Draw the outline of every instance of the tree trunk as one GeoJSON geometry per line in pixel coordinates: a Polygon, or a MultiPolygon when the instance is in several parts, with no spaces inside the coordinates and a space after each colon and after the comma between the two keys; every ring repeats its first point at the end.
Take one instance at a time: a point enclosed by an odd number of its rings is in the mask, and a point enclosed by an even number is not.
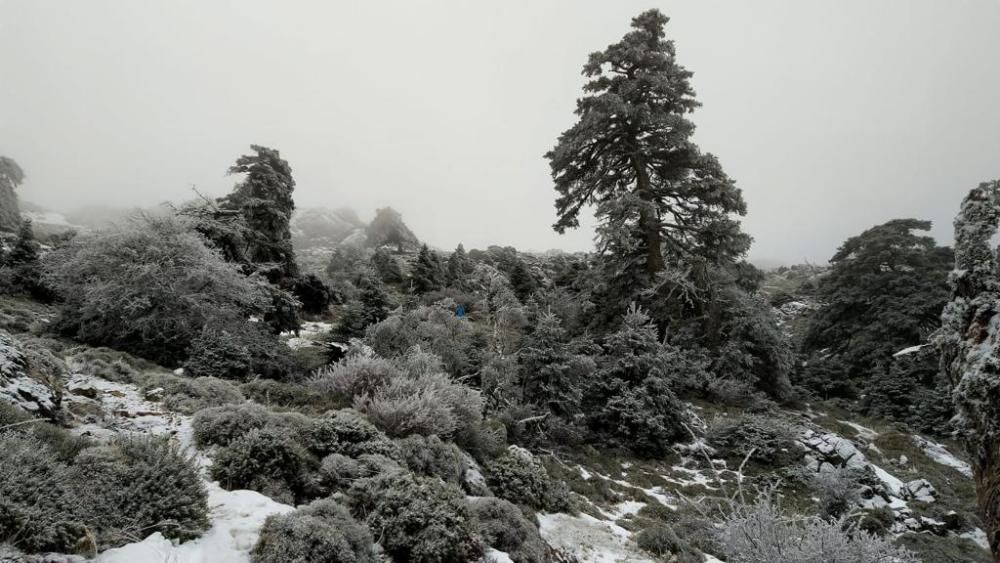
{"type": "Polygon", "coordinates": [[[633,159],[637,182],[635,193],[645,204],[639,210],[639,224],[646,246],[646,269],[651,279],[657,274],[665,269],[665,264],[662,251],[662,237],[659,219],[656,214],[649,175],[642,155],[636,154],[633,159]]]}
{"type": "Polygon", "coordinates": [[[996,444],[991,440],[984,440],[976,445],[981,449],[974,457],[974,474],[979,512],[995,562],[1000,562],[1000,444],[996,444]]]}

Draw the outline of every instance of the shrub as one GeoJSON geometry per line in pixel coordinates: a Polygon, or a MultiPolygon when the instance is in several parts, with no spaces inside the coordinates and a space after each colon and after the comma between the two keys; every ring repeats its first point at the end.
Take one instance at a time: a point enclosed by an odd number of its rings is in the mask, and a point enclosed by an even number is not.
{"type": "Polygon", "coordinates": [[[919,559],[905,549],[897,547],[888,539],[878,537],[852,527],[843,520],[828,521],[818,517],[808,517],[783,513],[770,494],[763,494],[753,505],[735,505],[725,517],[717,531],[720,555],[735,563],[825,563],[833,560],[839,563],[869,563],[875,561],[892,561],[896,563],[919,563],[919,559]]]}
{"type": "Polygon", "coordinates": [[[464,453],[454,444],[444,442],[436,436],[423,437],[418,435],[414,435],[406,438],[395,440],[400,452],[401,458],[406,467],[418,475],[440,478],[446,482],[460,484],[466,469],[466,463],[464,453]]]}
{"type": "Polygon", "coordinates": [[[858,477],[853,470],[846,468],[836,468],[832,471],[815,473],[812,478],[812,487],[819,499],[820,515],[825,518],[836,519],[847,514],[853,508],[857,505],[860,500],[859,482],[858,477]]]}
{"type": "Polygon", "coordinates": [[[139,361],[125,353],[102,347],[94,348],[81,347],[68,350],[68,366],[72,371],[91,375],[115,382],[131,383],[135,382],[140,369],[154,365],[139,361]]]}
{"type": "Polygon", "coordinates": [[[81,506],[79,498],[71,488],[68,467],[45,445],[20,432],[0,433],[0,543],[6,542],[29,552],[46,551],[73,552],[78,541],[86,535],[86,529],[79,516],[81,506]]]}
{"type": "Polygon", "coordinates": [[[619,441],[621,445],[643,455],[656,456],[662,454],[674,443],[686,435],[683,425],[686,419],[685,406],[676,396],[671,389],[668,381],[659,377],[648,377],[640,385],[625,389],[608,399],[603,409],[597,417],[597,427],[600,433],[609,433],[619,441]]]}
{"type": "Polygon", "coordinates": [[[264,427],[253,429],[219,450],[211,467],[211,475],[226,489],[250,489],[260,492],[281,502],[292,503],[302,500],[309,478],[309,474],[317,464],[315,458],[285,429],[264,427]]]}
{"type": "Polygon", "coordinates": [[[251,563],[372,563],[377,561],[372,550],[373,541],[369,530],[353,518],[346,508],[329,499],[316,501],[291,513],[270,516],[266,519],[258,540],[251,553],[251,563]]]}
{"type": "Polygon", "coordinates": [[[306,412],[321,412],[345,406],[344,402],[329,394],[321,392],[311,387],[298,383],[277,381],[272,379],[256,379],[240,385],[240,389],[247,398],[264,405],[292,408],[306,412]]]}
{"type": "Polygon", "coordinates": [[[685,541],[679,538],[672,528],[664,524],[655,524],[640,531],[636,539],[639,548],[659,557],[664,557],[677,563],[701,563],[703,558],[700,552],[693,548],[685,541]]]}
{"type": "Polygon", "coordinates": [[[263,323],[240,321],[230,324],[225,328],[205,327],[199,335],[192,340],[188,359],[184,363],[184,368],[188,374],[196,376],[211,376],[223,378],[244,380],[253,376],[277,379],[284,379],[296,371],[295,361],[292,351],[273,334],[269,332],[263,323]]]}
{"type": "Polygon", "coordinates": [[[173,218],[146,218],[133,225],[77,238],[43,257],[44,279],[64,301],[57,328],[86,343],[122,349],[168,366],[176,366],[187,357],[191,344],[209,322],[226,323],[264,312],[268,306],[268,298],[261,282],[244,276],[238,265],[228,263],[198,235],[173,218]]]}
{"type": "Polygon", "coordinates": [[[482,421],[482,398],[478,392],[467,386],[453,382],[445,374],[431,374],[408,378],[398,378],[371,393],[355,398],[355,408],[366,415],[376,425],[392,436],[400,437],[412,434],[430,435],[434,434],[444,438],[450,437],[458,431],[473,427],[482,421]]]}
{"type": "Polygon", "coordinates": [[[884,506],[864,511],[858,525],[859,529],[877,536],[884,536],[888,534],[895,522],[895,515],[891,508],[884,506]]]}
{"type": "Polygon", "coordinates": [[[155,437],[130,437],[118,439],[108,445],[88,448],[78,455],[72,468],[72,477],[92,528],[98,530],[99,545],[116,545],[140,539],[154,532],[160,532],[167,538],[183,540],[198,537],[209,526],[207,495],[195,463],[167,438],[155,437]]]}
{"type": "Polygon", "coordinates": [[[167,374],[157,374],[145,378],[144,391],[147,398],[152,398],[155,394],[151,392],[158,388],[162,390],[160,400],[167,409],[186,414],[191,414],[208,407],[230,404],[239,404],[245,401],[244,397],[238,388],[223,380],[212,377],[202,377],[192,378],[167,374]]]}
{"type": "Polygon", "coordinates": [[[201,446],[216,445],[225,446],[251,430],[262,428],[268,423],[271,413],[264,407],[250,403],[236,405],[228,405],[203,409],[195,414],[192,424],[195,443],[201,446]]]}
{"type": "Polygon", "coordinates": [[[524,513],[516,505],[501,499],[485,497],[470,500],[471,509],[479,524],[483,542],[494,549],[507,553],[514,563],[547,563],[547,545],[541,537],[536,525],[528,520],[524,513]]]}
{"type": "Polygon", "coordinates": [[[762,415],[751,414],[732,417],[718,417],[711,422],[706,437],[707,443],[717,450],[720,455],[731,460],[741,461],[749,455],[751,460],[765,466],[774,467],[785,466],[802,457],[803,453],[796,443],[796,437],[789,422],[762,415]]]}
{"type": "Polygon", "coordinates": [[[326,456],[322,461],[319,470],[319,485],[331,491],[346,491],[356,480],[372,477],[384,473],[403,470],[396,461],[378,454],[366,454],[354,459],[337,453],[326,456]]]}
{"type": "Polygon", "coordinates": [[[311,387],[322,393],[331,393],[348,400],[356,396],[370,393],[394,380],[403,376],[403,372],[391,362],[382,358],[359,355],[354,355],[346,358],[334,365],[320,370],[310,382],[311,387]]]}
{"type": "Polygon", "coordinates": [[[516,446],[511,446],[506,453],[486,464],[484,468],[488,486],[499,497],[512,502],[551,512],[565,512],[571,509],[569,490],[565,483],[551,478],[542,464],[530,452],[516,446]]]}
{"type": "Polygon", "coordinates": [[[436,479],[417,477],[407,472],[390,472],[356,482],[352,487],[348,496],[352,512],[359,517],[365,517],[370,528],[380,531],[379,542],[388,554],[400,561],[447,563],[464,563],[481,555],[482,549],[476,530],[474,518],[460,489],[436,479]]]}
{"type": "Polygon", "coordinates": [[[320,456],[332,453],[340,453],[350,457],[357,457],[364,454],[379,454],[394,458],[398,453],[397,448],[381,431],[355,411],[346,409],[330,412],[320,418],[311,420],[302,431],[302,442],[310,451],[320,456]]]}

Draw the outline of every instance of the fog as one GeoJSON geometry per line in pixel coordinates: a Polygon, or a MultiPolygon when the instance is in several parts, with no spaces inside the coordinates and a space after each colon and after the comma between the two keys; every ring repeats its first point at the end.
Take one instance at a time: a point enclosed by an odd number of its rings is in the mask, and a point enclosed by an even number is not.
{"type": "Polygon", "coordinates": [[[1000,1],[771,1],[741,2],[671,1],[336,2],[182,1],[0,1],[0,154],[17,159],[29,177],[19,191],[21,199],[61,210],[84,205],[148,205],[229,191],[234,181],[224,170],[253,143],[276,147],[294,168],[298,206],[350,206],[369,218],[377,207],[393,205],[421,239],[442,248],[501,244],[536,250],[592,248],[592,220],[565,236],[553,232],[555,194],[543,155],[572,123],[587,54],[620,39],[637,13],[655,6],[672,18],[666,33],[676,42],[679,61],[695,72],[693,82],[703,106],[693,115],[700,147],[715,154],[743,190],[750,210],[743,224],[756,240],[750,255],[759,260],[825,261],[846,237],[893,217],[932,219],[938,239],[950,243],[950,224],[963,194],[982,180],[1000,177],[1000,1]]]}

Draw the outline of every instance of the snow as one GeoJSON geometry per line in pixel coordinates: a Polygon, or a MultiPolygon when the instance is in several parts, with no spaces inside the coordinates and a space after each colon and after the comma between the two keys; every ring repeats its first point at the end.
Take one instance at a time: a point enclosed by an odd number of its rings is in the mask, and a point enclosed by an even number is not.
{"type": "Polygon", "coordinates": [[[927,344],[918,345],[909,347],[901,350],[893,354],[893,357],[898,357],[915,353],[919,351],[923,348],[927,346],[927,344]]]}
{"type": "Polygon", "coordinates": [[[938,463],[955,469],[968,478],[972,478],[972,469],[970,464],[957,458],[946,449],[944,445],[940,444],[919,436],[914,436],[913,441],[924,453],[934,461],[938,463]]]}
{"type": "Polygon", "coordinates": [[[960,534],[959,537],[960,537],[972,540],[982,548],[986,550],[990,549],[988,538],[985,532],[981,528],[976,528],[971,531],[960,534]]]}
{"type": "Polygon", "coordinates": [[[492,563],[513,563],[513,562],[508,553],[497,550],[489,547],[485,552],[484,557],[484,561],[492,563]]]}
{"type": "Polygon", "coordinates": [[[640,551],[629,542],[630,532],[616,524],[598,519],[586,514],[576,516],[560,513],[538,515],[539,530],[543,538],[555,548],[571,553],[577,557],[581,563],[653,563],[656,561],[640,551]]]}
{"type": "Polygon", "coordinates": [[[245,490],[225,491],[216,483],[208,483],[207,488],[212,526],[201,538],[176,545],[158,532],[141,541],[106,551],[98,556],[94,563],[170,562],[175,563],[250,563],[249,553],[256,542],[261,528],[268,515],[289,513],[295,508],[276,502],[257,492],[245,490]]]}
{"type": "Polygon", "coordinates": [[[59,213],[50,211],[42,212],[31,212],[23,211],[21,215],[36,224],[58,225],[68,227],[73,227],[63,215],[59,213]]]}
{"type": "Polygon", "coordinates": [[[879,436],[878,432],[870,428],[850,421],[840,420],[839,422],[851,427],[857,432],[857,436],[867,441],[873,441],[879,436]]]}

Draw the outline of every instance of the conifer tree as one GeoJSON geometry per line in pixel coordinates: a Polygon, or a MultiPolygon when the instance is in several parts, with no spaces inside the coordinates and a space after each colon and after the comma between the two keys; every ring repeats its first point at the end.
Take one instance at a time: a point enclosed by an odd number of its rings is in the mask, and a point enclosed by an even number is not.
{"type": "Polygon", "coordinates": [[[653,286],[668,266],[707,260],[711,262],[729,262],[746,252],[750,241],[730,214],[745,215],[746,207],[741,194],[714,156],[702,152],[691,140],[695,125],[686,116],[699,105],[689,81],[692,74],[676,61],[673,41],[665,39],[664,27],[669,19],[657,10],[650,10],[631,20],[633,30],[605,50],[591,54],[582,74],[592,78],[584,87],[585,95],[577,101],[578,123],[561,135],[555,148],[547,153],[557,193],[555,230],[561,232],[579,225],[579,212],[587,205],[596,205],[599,252],[610,261],[612,282],[631,293],[625,299],[653,286]]]}
{"type": "Polygon", "coordinates": [[[442,285],[443,270],[440,260],[434,252],[430,251],[426,244],[422,245],[413,268],[412,279],[414,291],[421,294],[440,289],[442,285]]]}
{"type": "Polygon", "coordinates": [[[20,213],[15,189],[24,181],[24,174],[17,162],[7,156],[0,156],[0,231],[17,232],[21,225],[20,213]]]}
{"type": "Polygon", "coordinates": [[[447,264],[448,283],[453,286],[458,287],[464,287],[465,283],[465,279],[471,271],[471,263],[463,245],[460,242],[449,258],[447,264]]]}
{"type": "Polygon", "coordinates": [[[584,393],[591,383],[590,379],[596,367],[593,360],[586,354],[596,352],[588,341],[571,339],[562,325],[562,321],[553,313],[547,312],[541,315],[533,332],[518,355],[522,373],[522,395],[526,401],[547,406],[554,414],[566,416],[578,413],[584,393]]]}

